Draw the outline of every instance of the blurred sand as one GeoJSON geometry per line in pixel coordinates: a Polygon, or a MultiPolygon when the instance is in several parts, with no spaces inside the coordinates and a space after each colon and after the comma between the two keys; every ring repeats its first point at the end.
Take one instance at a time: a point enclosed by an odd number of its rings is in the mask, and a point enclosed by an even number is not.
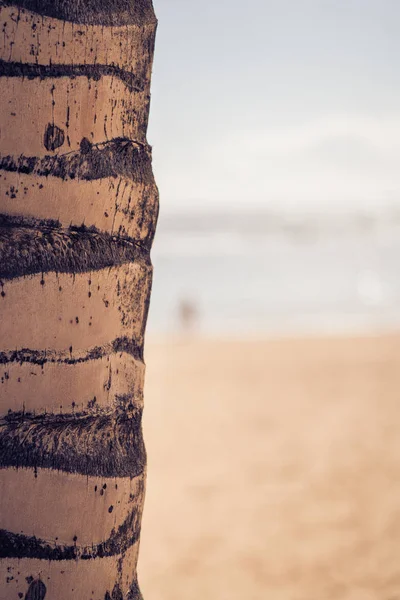
{"type": "Polygon", "coordinates": [[[148,340],[146,356],[147,369],[145,426],[149,469],[139,571],[144,600],[332,600],[400,600],[400,336],[266,341],[208,341],[204,340],[159,342],[148,340]]]}

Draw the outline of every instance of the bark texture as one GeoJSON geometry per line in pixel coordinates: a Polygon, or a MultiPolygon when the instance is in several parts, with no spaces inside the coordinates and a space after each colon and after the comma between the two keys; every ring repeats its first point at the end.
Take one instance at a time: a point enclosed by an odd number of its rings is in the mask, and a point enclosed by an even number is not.
{"type": "Polygon", "coordinates": [[[137,580],[137,562],[146,473],[146,458],[141,425],[144,375],[143,346],[153,271],[149,255],[158,214],[158,194],[151,169],[151,150],[146,139],[152,63],[156,23],[151,0],[4,0],[0,2],[0,532],[0,599],[53,600],[133,600],[141,598],[137,580]]]}

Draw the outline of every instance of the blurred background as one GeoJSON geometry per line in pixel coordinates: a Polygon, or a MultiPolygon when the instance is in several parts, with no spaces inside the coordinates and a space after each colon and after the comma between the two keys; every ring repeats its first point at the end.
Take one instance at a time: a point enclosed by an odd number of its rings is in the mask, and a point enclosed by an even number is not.
{"type": "Polygon", "coordinates": [[[150,464],[140,563],[141,585],[146,600],[254,599],[337,600],[400,599],[400,571],[396,562],[400,537],[400,385],[400,279],[397,261],[400,254],[400,36],[400,2],[389,0],[153,0],[159,22],[153,78],[149,141],[153,146],[154,168],[161,195],[160,219],[152,256],[155,271],[146,347],[147,376],[145,430],[150,464]]]}

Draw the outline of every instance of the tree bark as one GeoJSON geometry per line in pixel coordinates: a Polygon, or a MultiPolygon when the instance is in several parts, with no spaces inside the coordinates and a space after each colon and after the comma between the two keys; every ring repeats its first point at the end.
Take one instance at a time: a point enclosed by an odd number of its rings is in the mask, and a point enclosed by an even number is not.
{"type": "Polygon", "coordinates": [[[0,600],[24,598],[28,600],[116,600],[141,598],[136,572],[146,473],[146,457],[141,428],[144,372],[143,345],[153,270],[149,255],[158,214],[158,194],[151,169],[151,150],[146,140],[152,62],[156,24],[151,0],[3,0],[0,4],[0,456],[0,600]]]}

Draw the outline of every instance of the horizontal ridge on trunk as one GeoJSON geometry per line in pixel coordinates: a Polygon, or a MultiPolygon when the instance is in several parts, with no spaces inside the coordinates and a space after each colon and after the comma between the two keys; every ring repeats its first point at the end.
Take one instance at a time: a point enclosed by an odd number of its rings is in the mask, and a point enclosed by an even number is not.
{"type": "Polygon", "coordinates": [[[26,9],[17,11],[11,6],[0,6],[0,19],[4,23],[0,40],[0,58],[7,62],[48,66],[60,65],[88,65],[111,66],[114,72],[119,69],[135,76],[133,80],[128,77],[128,81],[134,85],[143,86],[146,95],[150,93],[150,85],[151,69],[155,38],[156,22],[148,23],[142,28],[134,24],[109,27],[98,25],[77,26],[72,22],[62,22],[49,16],[41,16],[26,9]]]}
{"type": "MultiPolygon", "coordinates": [[[[77,545],[63,546],[49,543],[36,537],[15,533],[2,529],[0,531],[0,558],[28,558],[52,561],[77,560],[77,559],[86,560],[96,559],[122,555],[139,540],[141,525],[141,511],[135,508],[129,514],[123,523],[111,535],[107,540],[97,545],[81,547],[77,545]]],[[[144,495],[144,484],[140,493],[144,495]]],[[[143,503],[138,502],[139,506],[143,503]]]]}
{"type": "Polygon", "coordinates": [[[141,260],[149,262],[148,251],[146,247],[131,240],[123,239],[107,234],[101,233],[85,228],[76,228],[62,229],[42,221],[33,221],[34,227],[26,226],[22,218],[20,226],[17,219],[9,218],[0,214],[0,279],[8,279],[40,273],[46,273],[51,271],[61,273],[79,273],[92,271],[136,261],[141,260]]]}
{"type": "Polygon", "coordinates": [[[81,143],[81,149],[77,152],[72,152],[52,156],[48,155],[42,158],[22,156],[0,156],[0,170],[29,174],[34,174],[46,177],[51,176],[66,179],[95,180],[104,178],[122,176],[139,183],[153,183],[154,179],[151,166],[151,150],[149,146],[124,138],[118,138],[93,146],[85,137],[81,143]]]}
{"type": "Polygon", "coordinates": [[[26,215],[22,217],[28,222],[28,215],[34,215],[36,219],[48,223],[52,226],[61,226],[68,229],[71,225],[78,228],[82,226],[121,237],[134,240],[149,247],[153,239],[158,213],[158,191],[154,182],[150,185],[136,183],[122,177],[113,177],[91,181],[65,180],[60,187],[60,181],[54,177],[47,178],[33,174],[22,174],[3,171],[0,175],[1,212],[13,215],[26,215]]]}
{"type": "Polygon", "coordinates": [[[7,352],[0,352],[0,364],[5,364],[15,362],[24,363],[30,363],[38,365],[43,365],[49,362],[56,363],[63,363],[71,365],[101,358],[116,353],[127,353],[137,360],[143,361],[143,348],[134,341],[126,337],[120,337],[109,343],[92,348],[85,352],[65,352],[50,350],[39,350],[26,348],[19,350],[14,350],[7,352]]]}
{"type": "Polygon", "coordinates": [[[34,536],[42,540],[53,541],[62,546],[77,544],[82,547],[90,545],[97,545],[106,540],[124,522],[131,511],[137,507],[141,499],[141,491],[145,476],[145,472],[133,478],[105,478],[101,476],[89,476],[48,469],[14,468],[1,469],[2,493],[0,497],[0,528],[30,537],[34,536]],[[43,511],[44,502],[49,510],[43,511]],[[26,490],[35,492],[27,495],[26,490]]]}
{"type": "Polygon", "coordinates": [[[118,404],[121,397],[129,398],[134,405],[139,408],[143,406],[143,394],[145,366],[142,360],[138,360],[123,352],[99,357],[94,360],[71,364],[63,362],[47,362],[39,365],[31,362],[11,362],[0,365],[0,419],[6,416],[10,411],[30,413],[37,415],[75,413],[99,414],[104,411],[112,411],[118,404]]]}
{"type": "Polygon", "coordinates": [[[49,415],[36,416],[20,413],[12,413],[0,422],[0,468],[14,467],[55,469],[60,471],[88,476],[99,476],[108,478],[121,477],[136,477],[144,472],[146,461],[146,456],[141,427],[142,410],[135,407],[128,398],[119,398],[119,406],[114,414],[98,415],[87,414],[49,415]]]}
{"type": "Polygon", "coordinates": [[[63,156],[75,153],[90,156],[90,149],[100,148],[111,141],[132,141],[139,147],[149,150],[146,140],[147,120],[145,115],[148,98],[144,93],[131,93],[121,80],[112,76],[103,76],[97,82],[83,77],[51,79],[31,79],[20,77],[0,77],[1,93],[1,101],[9,110],[10,117],[1,126],[1,151],[3,156],[20,157],[32,157],[43,160],[50,156],[63,156]],[[15,132],[18,125],[20,134],[16,137],[15,132]],[[79,106],[73,98],[79,98],[79,106]],[[35,127],[28,126],[29,123],[35,123],[35,127]]]}
{"type": "Polygon", "coordinates": [[[50,272],[43,274],[39,273],[9,280],[0,280],[0,308],[1,312],[0,327],[0,350],[7,353],[17,350],[28,349],[47,350],[73,355],[74,349],[85,353],[89,348],[106,346],[115,339],[127,338],[134,341],[137,346],[142,347],[152,279],[152,267],[143,261],[136,261],[92,271],[73,274],[50,272]],[[23,309],[15,316],[15,305],[19,306],[20,298],[24,300],[23,309]],[[14,326],[18,318],[18,329],[14,326]]]}
{"type": "MultiPolygon", "coordinates": [[[[0,577],[2,581],[8,580],[5,600],[25,598],[28,589],[36,580],[45,581],[47,589],[46,599],[69,600],[73,598],[79,600],[86,600],[90,597],[94,600],[142,600],[137,585],[137,564],[139,545],[139,541],[131,545],[123,555],[116,555],[94,560],[75,560],[61,561],[53,560],[45,563],[38,558],[25,557],[21,558],[9,558],[0,562],[0,577]],[[29,575],[28,582],[22,574],[29,575]],[[44,568],[47,576],[44,578],[44,568]],[[119,596],[115,590],[120,590],[119,596]],[[90,586],[89,594],[87,591],[90,586]]],[[[37,534],[36,538],[46,539],[37,534]]],[[[49,547],[55,547],[51,542],[49,547]]]]}
{"type": "Polygon", "coordinates": [[[118,67],[114,65],[90,64],[85,65],[61,64],[44,65],[31,63],[8,62],[0,59],[0,77],[23,77],[28,79],[41,78],[39,79],[68,77],[69,79],[77,77],[84,77],[97,81],[103,76],[112,76],[121,80],[131,92],[143,92],[144,88],[143,81],[134,74],[118,67]]]}
{"type": "Polygon", "coordinates": [[[13,6],[17,9],[27,9],[43,16],[48,16],[62,20],[85,24],[97,24],[105,26],[111,26],[135,24],[139,26],[142,26],[148,23],[156,23],[156,20],[151,0],[35,0],[2,0],[3,6],[13,6]]]}

